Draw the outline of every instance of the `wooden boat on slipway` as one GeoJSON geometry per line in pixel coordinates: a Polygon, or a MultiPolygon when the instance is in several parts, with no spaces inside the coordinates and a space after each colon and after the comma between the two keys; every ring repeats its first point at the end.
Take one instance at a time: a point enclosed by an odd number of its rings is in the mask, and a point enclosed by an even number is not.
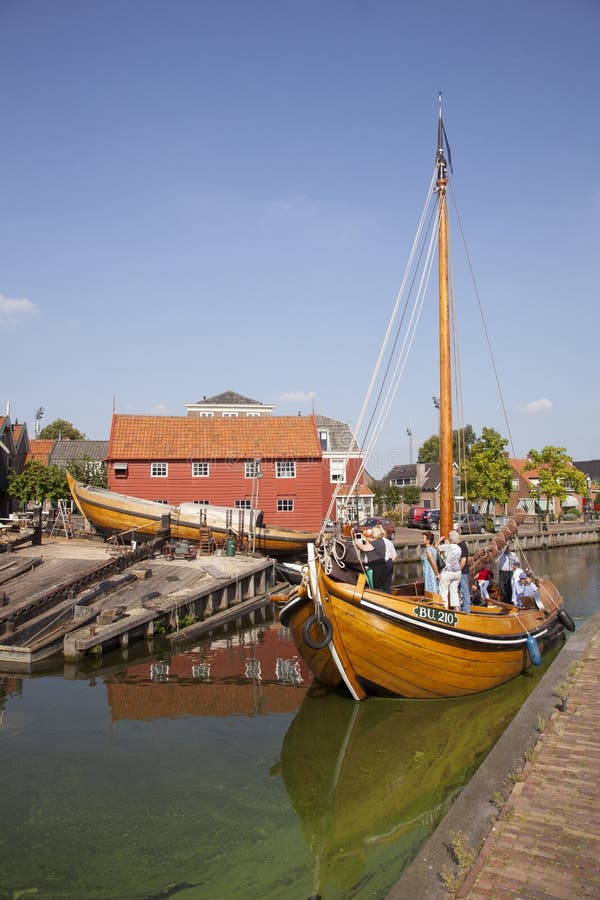
{"type": "MultiPolygon", "coordinates": [[[[370,586],[362,553],[352,539],[342,540],[321,534],[315,545],[309,544],[305,578],[279,613],[282,624],[289,627],[299,651],[317,679],[330,687],[346,687],[357,701],[374,692],[409,698],[450,698],[487,691],[519,675],[533,663],[539,664],[544,650],[574,627],[556,587],[547,577],[539,580],[539,596],[523,609],[495,601],[486,606],[473,606],[470,614],[445,608],[438,594],[425,592],[423,582],[402,585],[387,593],[370,586]]],[[[436,216],[439,271],[440,437],[441,495],[440,534],[448,536],[453,527],[453,474],[450,305],[449,296],[446,141],[440,106],[437,151],[428,202],[437,195],[436,216]]],[[[469,559],[472,574],[496,559],[524,517],[519,513],[486,547],[469,559]]]]}
{"type": "Polygon", "coordinates": [[[317,533],[266,526],[262,524],[262,512],[188,503],[172,506],[153,501],[128,496],[78,482],[67,472],[67,478],[73,499],[84,516],[100,533],[111,534],[135,531],[139,536],[154,535],[159,531],[165,516],[169,516],[171,537],[198,541],[200,528],[209,528],[216,543],[223,543],[230,532],[247,545],[252,550],[276,557],[294,555],[305,552],[308,543],[316,539],[317,533]]]}

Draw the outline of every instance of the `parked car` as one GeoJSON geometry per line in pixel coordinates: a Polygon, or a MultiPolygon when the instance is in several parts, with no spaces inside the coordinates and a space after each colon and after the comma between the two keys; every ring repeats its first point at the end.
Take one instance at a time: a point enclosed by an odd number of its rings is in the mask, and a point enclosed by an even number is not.
{"type": "Polygon", "coordinates": [[[422,514],[420,519],[418,522],[418,527],[422,529],[435,531],[439,529],[440,513],[440,509],[426,509],[422,514]]]}
{"type": "Polygon", "coordinates": [[[424,512],[428,511],[427,507],[419,506],[410,507],[408,516],[407,527],[418,528],[420,520],[424,512]]]}
{"type": "Polygon", "coordinates": [[[477,513],[469,513],[461,515],[458,525],[458,530],[462,533],[468,533],[473,534],[477,533],[484,534],[486,531],[485,521],[481,515],[477,513]]]}
{"type": "MultiPolygon", "coordinates": [[[[434,509],[430,510],[426,510],[421,517],[418,527],[427,530],[435,531],[439,530],[439,526],[441,513],[440,509],[434,509]]],[[[457,514],[453,514],[453,526],[455,529],[458,525],[459,518],[457,514]]]]}
{"type": "Polygon", "coordinates": [[[394,521],[386,517],[373,516],[363,519],[360,523],[360,528],[371,528],[378,524],[385,529],[386,537],[392,540],[395,538],[395,533],[396,525],[394,521]]]}

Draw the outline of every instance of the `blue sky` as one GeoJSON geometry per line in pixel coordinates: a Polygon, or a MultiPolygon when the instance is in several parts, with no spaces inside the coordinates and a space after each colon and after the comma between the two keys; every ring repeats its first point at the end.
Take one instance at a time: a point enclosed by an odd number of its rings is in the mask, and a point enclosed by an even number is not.
{"type": "MultiPolygon", "coordinates": [[[[443,92],[445,122],[454,164],[453,190],[489,331],[517,456],[550,444],[564,445],[575,460],[600,457],[597,373],[600,265],[600,142],[598,41],[600,6],[596,0],[418,3],[323,0],[252,2],[169,0],[0,0],[1,165],[0,324],[3,352],[0,409],[33,428],[35,410],[45,407],[43,424],[65,417],[92,439],[108,438],[113,404],[118,412],[185,415],[185,404],[229,389],[275,406],[278,414],[317,412],[355,423],[400,282],[434,164],[438,90],[443,92]]],[[[437,429],[437,371],[433,312],[427,313],[371,468],[376,475],[409,458],[409,427],[413,451],[437,429]]],[[[473,294],[463,293],[456,281],[465,421],[478,432],[487,424],[508,437],[473,294]]]]}

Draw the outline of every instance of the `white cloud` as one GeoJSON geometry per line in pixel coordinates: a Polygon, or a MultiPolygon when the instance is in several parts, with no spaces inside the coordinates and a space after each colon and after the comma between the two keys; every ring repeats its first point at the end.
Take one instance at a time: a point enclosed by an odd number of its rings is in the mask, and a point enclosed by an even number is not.
{"type": "Polygon", "coordinates": [[[310,391],[308,392],[296,391],[298,392],[288,392],[280,396],[280,403],[295,403],[293,404],[311,403],[315,398],[315,392],[310,391]]]}
{"type": "Polygon", "coordinates": [[[0,294],[0,326],[5,325],[14,325],[18,320],[24,316],[36,315],[38,311],[38,306],[34,303],[26,298],[20,299],[13,299],[0,294]]]}
{"type": "Polygon", "coordinates": [[[533,401],[521,408],[523,412],[528,415],[535,415],[551,410],[553,406],[552,401],[546,398],[540,398],[540,399],[533,401]]]}

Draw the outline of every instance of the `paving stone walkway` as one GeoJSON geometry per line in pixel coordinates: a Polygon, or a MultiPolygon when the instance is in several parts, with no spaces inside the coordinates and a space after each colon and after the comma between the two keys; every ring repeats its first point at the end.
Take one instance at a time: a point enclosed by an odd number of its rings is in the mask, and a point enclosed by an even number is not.
{"type": "Polygon", "coordinates": [[[565,712],[555,709],[512,791],[467,878],[457,896],[469,900],[494,900],[504,898],[527,900],[570,900],[574,898],[600,898],[600,628],[596,628],[579,663],[575,663],[566,693],[568,697],[565,712]]]}

